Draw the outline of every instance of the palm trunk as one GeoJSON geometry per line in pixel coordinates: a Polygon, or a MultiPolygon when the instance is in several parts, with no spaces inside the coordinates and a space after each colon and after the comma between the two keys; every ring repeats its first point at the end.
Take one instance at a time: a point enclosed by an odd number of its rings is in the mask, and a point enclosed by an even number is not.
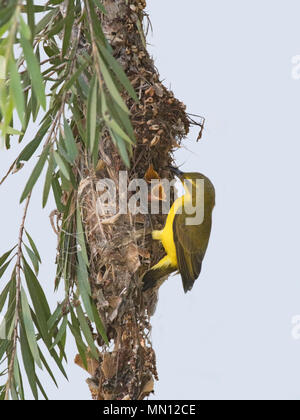
{"type": "MultiPolygon", "coordinates": [[[[119,171],[125,169],[117,149],[113,148],[107,132],[100,138],[99,153],[99,170],[95,175],[85,166],[78,194],[81,205],[90,261],[90,282],[94,299],[110,340],[110,348],[106,347],[101,336],[95,337],[101,349],[99,364],[92,364],[89,370],[92,376],[87,380],[94,399],[143,399],[154,390],[154,380],[158,379],[155,354],[150,339],[151,326],[150,318],[154,312],[157,301],[157,291],[141,292],[141,277],[146,270],[163,256],[164,252],[159,244],[152,241],[150,233],[152,229],[160,229],[165,222],[165,215],[109,215],[101,216],[97,211],[97,197],[96,182],[102,178],[110,178],[118,184],[119,171]]],[[[144,178],[146,170],[151,164],[161,177],[170,175],[162,169],[172,162],[172,151],[179,146],[180,140],[188,133],[190,121],[185,111],[185,106],[175,98],[173,94],[161,84],[157,70],[146,49],[142,22],[144,17],[145,0],[103,0],[107,12],[106,16],[99,16],[106,36],[114,50],[114,55],[122,65],[139,96],[140,101],[137,105],[133,100],[123,94],[131,114],[131,118],[137,141],[131,161],[131,168],[128,173],[128,182],[134,178],[144,178]]]]}

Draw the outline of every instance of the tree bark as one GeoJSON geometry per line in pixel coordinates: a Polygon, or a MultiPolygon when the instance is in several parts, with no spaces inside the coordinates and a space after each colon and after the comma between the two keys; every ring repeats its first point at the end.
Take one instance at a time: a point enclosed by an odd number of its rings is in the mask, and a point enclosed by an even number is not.
{"type": "MultiPolygon", "coordinates": [[[[101,349],[100,363],[91,363],[89,369],[91,376],[88,382],[93,398],[103,400],[142,399],[148,396],[154,389],[154,380],[158,378],[155,353],[152,347],[150,336],[151,329],[150,318],[154,313],[157,300],[157,291],[153,290],[146,293],[141,292],[141,279],[144,272],[164,255],[162,247],[151,239],[151,230],[162,228],[166,215],[100,215],[97,210],[97,180],[110,177],[118,186],[119,171],[125,169],[117,149],[113,147],[107,131],[99,138],[99,170],[95,173],[85,166],[79,189],[78,196],[81,207],[89,252],[92,295],[110,340],[110,346],[107,347],[100,336],[95,337],[101,349]]],[[[161,177],[171,178],[170,173],[163,168],[172,163],[172,153],[189,131],[190,121],[185,111],[185,107],[160,81],[158,72],[146,49],[145,36],[142,23],[145,16],[146,0],[103,0],[108,15],[99,15],[105,35],[113,48],[114,55],[123,67],[138,95],[140,102],[136,103],[124,92],[124,97],[131,114],[131,118],[137,141],[132,157],[127,182],[134,178],[144,178],[147,169],[151,164],[161,177]]]]}

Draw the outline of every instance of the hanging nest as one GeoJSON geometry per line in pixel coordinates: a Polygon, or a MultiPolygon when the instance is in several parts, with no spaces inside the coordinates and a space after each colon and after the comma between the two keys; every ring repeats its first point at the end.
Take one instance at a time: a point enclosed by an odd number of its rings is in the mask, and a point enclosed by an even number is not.
{"type": "MultiPolygon", "coordinates": [[[[99,140],[99,162],[96,172],[85,166],[84,158],[80,163],[82,176],[77,197],[74,197],[74,205],[79,202],[89,254],[89,278],[93,297],[111,345],[106,346],[102,338],[93,331],[95,339],[99,346],[99,362],[88,358],[88,370],[91,376],[88,383],[94,399],[143,399],[153,391],[154,379],[158,380],[155,355],[150,338],[151,327],[150,318],[154,313],[157,300],[157,290],[152,290],[141,293],[141,280],[144,273],[165,254],[161,245],[151,239],[151,230],[162,229],[167,215],[117,214],[104,214],[99,213],[97,184],[99,180],[108,178],[114,181],[117,188],[117,199],[119,195],[118,184],[120,170],[126,169],[107,132],[104,132],[99,140]]],[[[130,111],[132,123],[137,141],[133,151],[127,183],[136,178],[146,178],[149,182],[149,174],[154,173],[156,177],[172,179],[172,175],[164,168],[172,163],[174,150],[180,146],[181,141],[188,133],[191,122],[185,111],[185,106],[160,81],[158,72],[146,49],[144,35],[141,29],[146,4],[144,0],[104,0],[103,4],[108,12],[106,16],[99,16],[106,36],[114,50],[114,54],[126,72],[139,98],[139,104],[124,94],[124,98],[130,111]]],[[[76,356],[76,363],[83,366],[80,356],[76,356]]]]}

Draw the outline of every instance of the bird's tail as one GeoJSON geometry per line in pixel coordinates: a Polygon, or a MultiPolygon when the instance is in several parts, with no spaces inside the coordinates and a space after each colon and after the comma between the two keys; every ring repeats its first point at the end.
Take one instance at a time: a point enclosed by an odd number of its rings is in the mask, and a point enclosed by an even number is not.
{"type": "Polygon", "coordinates": [[[159,287],[168,276],[168,275],[177,270],[177,268],[171,265],[169,265],[162,263],[158,263],[157,265],[153,267],[148,271],[145,274],[142,281],[143,282],[142,291],[146,291],[147,290],[155,287],[159,287]]]}

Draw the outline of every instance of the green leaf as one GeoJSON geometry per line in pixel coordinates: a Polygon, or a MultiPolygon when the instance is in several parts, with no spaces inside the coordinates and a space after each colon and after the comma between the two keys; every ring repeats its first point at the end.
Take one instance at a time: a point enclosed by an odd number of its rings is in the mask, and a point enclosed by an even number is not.
{"type": "Polygon", "coordinates": [[[74,23],[75,15],[75,9],[74,0],[68,0],[68,7],[67,7],[65,23],[64,34],[62,49],[62,56],[63,58],[66,54],[67,50],[69,47],[72,28],[74,23]]]}
{"type": "Polygon", "coordinates": [[[43,192],[43,200],[42,204],[43,208],[46,206],[48,199],[51,186],[51,184],[53,176],[54,164],[54,159],[53,154],[54,153],[50,152],[49,159],[48,167],[45,179],[45,182],[43,192]]]}
{"type": "Polygon", "coordinates": [[[44,110],[46,109],[46,103],[45,88],[42,77],[39,63],[28,40],[22,31],[20,41],[23,51],[27,65],[31,80],[33,89],[41,105],[44,110]]]}
{"type": "Polygon", "coordinates": [[[57,322],[61,319],[62,315],[62,313],[63,303],[61,303],[57,305],[57,307],[54,312],[50,317],[47,322],[48,328],[49,330],[53,330],[52,329],[57,322]]]}
{"type": "Polygon", "coordinates": [[[37,385],[45,399],[45,400],[49,400],[47,395],[38,377],[37,376],[36,374],[35,378],[37,385]]]}
{"type": "Polygon", "coordinates": [[[41,333],[43,340],[49,349],[51,345],[51,338],[48,330],[47,321],[50,317],[51,314],[49,306],[44,293],[35,275],[28,264],[24,258],[23,263],[26,282],[31,299],[35,312],[37,320],[41,333]]]}
{"type": "MultiPolygon", "coordinates": [[[[3,118],[3,122],[0,122],[0,129],[2,133],[1,134],[2,138],[5,139],[6,148],[9,149],[10,147],[10,139],[8,135],[9,134],[15,134],[13,133],[14,129],[9,125],[12,124],[13,126],[13,117],[14,105],[13,100],[9,92],[7,95],[5,91],[4,98],[1,98],[0,105],[2,110],[3,118]],[[11,131],[11,133],[8,132],[11,131]]],[[[3,88],[2,90],[1,88],[0,93],[3,92],[3,88]]]]}
{"type": "Polygon", "coordinates": [[[4,317],[0,323],[0,360],[2,360],[3,354],[5,353],[6,349],[3,348],[3,341],[6,340],[8,341],[6,330],[6,321],[4,317]]]}
{"type": "Polygon", "coordinates": [[[101,25],[99,23],[99,18],[96,12],[96,9],[94,5],[92,0],[87,0],[89,4],[89,10],[92,22],[92,24],[93,28],[91,28],[90,27],[88,31],[86,31],[87,37],[90,34],[92,29],[93,29],[94,33],[95,33],[95,37],[98,43],[106,45],[107,41],[103,33],[101,25]]]}
{"type": "Polygon", "coordinates": [[[38,400],[38,394],[36,382],[35,377],[36,377],[35,373],[34,360],[32,356],[25,332],[25,329],[22,325],[20,333],[20,339],[21,351],[23,360],[23,364],[26,372],[29,384],[33,394],[35,400],[38,400]]]}
{"type": "Polygon", "coordinates": [[[31,261],[35,271],[36,276],[37,275],[39,271],[39,261],[35,254],[29,247],[25,245],[26,250],[29,257],[31,261]]]}
{"type": "Polygon", "coordinates": [[[0,40],[6,32],[9,31],[10,27],[10,22],[8,22],[4,24],[0,24],[0,40]]]}
{"type": "Polygon", "coordinates": [[[49,3],[50,4],[57,5],[58,4],[62,4],[60,3],[64,2],[64,0],[50,0],[49,3]]]}
{"type": "Polygon", "coordinates": [[[4,354],[7,350],[9,345],[11,344],[9,340],[5,340],[0,338],[0,359],[1,361],[4,354]]]}
{"type": "Polygon", "coordinates": [[[41,348],[37,348],[39,349],[39,355],[43,365],[44,365],[49,375],[52,379],[57,388],[58,388],[58,385],[54,376],[45,358],[40,349],[41,348]]]}
{"type": "Polygon", "coordinates": [[[76,317],[73,308],[70,306],[71,319],[72,323],[68,322],[68,325],[75,339],[76,345],[84,365],[87,370],[87,360],[86,358],[87,348],[82,339],[79,322],[76,317]]]}
{"type": "Polygon", "coordinates": [[[82,360],[83,364],[86,369],[88,368],[86,356],[87,351],[87,347],[84,343],[81,336],[80,332],[74,328],[74,326],[69,322],[68,321],[68,325],[72,333],[76,343],[77,348],[82,360]]]}
{"type": "Polygon", "coordinates": [[[32,190],[38,179],[42,171],[48,156],[50,145],[48,145],[44,150],[41,155],[38,162],[35,167],[26,185],[21,197],[20,202],[21,203],[22,203],[32,190]]]}
{"type": "Polygon", "coordinates": [[[92,161],[94,166],[94,169],[96,169],[99,159],[99,144],[100,132],[102,128],[99,124],[98,124],[96,128],[96,133],[95,138],[99,140],[95,142],[93,150],[91,150],[92,157],[92,161]]]}
{"type": "Polygon", "coordinates": [[[40,255],[36,246],[33,240],[27,231],[25,229],[25,232],[31,247],[39,262],[41,263],[41,260],[40,255]]]}
{"type": "Polygon", "coordinates": [[[112,117],[110,114],[110,110],[108,108],[107,103],[104,92],[101,89],[101,107],[102,115],[108,128],[112,130],[119,136],[122,138],[131,145],[134,144],[135,139],[131,139],[123,130],[118,124],[112,117]]]}
{"type": "Polygon", "coordinates": [[[34,91],[32,91],[32,95],[30,100],[31,102],[31,110],[33,121],[34,122],[35,122],[38,116],[40,108],[40,104],[34,91]]]}
{"type": "Polygon", "coordinates": [[[94,4],[98,7],[103,14],[107,15],[107,12],[105,8],[101,2],[99,1],[101,0],[93,0],[94,4]]]}
{"type": "Polygon", "coordinates": [[[95,346],[93,337],[89,326],[87,322],[84,314],[82,309],[80,305],[76,306],[76,311],[79,322],[84,336],[89,346],[91,352],[94,358],[97,360],[99,359],[99,355],[96,346],[95,346]]]}
{"type": "Polygon", "coordinates": [[[30,310],[26,295],[24,290],[22,286],[21,290],[21,294],[22,312],[24,325],[28,342],[32,355],[37,365],[42,369],[42,365],[40,360],[38,348],[35,335],[34,326],[33,322],[31,317],[30,310]]]}
{"type": "Polygon", "coordinates": [[[109,51],[104,47],[103,47],[99,49],[100,53],[114,72],[119,80],[133,99],[137,102],[139,102],[138,98],[134,89],[132,85],[122,67],[109,51]]]}
{"type": "MultiPolygon", "coordinates": [[[[49,10],[56,10],[48,6],[40,6],[36,5],[32,7],[33,13],[42,13],[49,10]]],[[[24,5],[22,8],[22,12],[27,12],[28,10],[28,6],[24,5]]],[[[60,0],[61,3],[64,0],[60,0]]]]}
{"type": "Polygon", "coordinates": [[[4,26],[11,18],[13,14],[15,11],[15,4],[13,4],[7,7],[1,9],[3,10],[0,10],[0,27],[4,26]]]}
{"type": "Polygon", "coordinates": [[[0,278],[2,278],[2,277],[5,272],[11,261],[11,260],[9,261],[0,268],[0,278]]]}
{"type": "Polygon", "coordinates": [[[16,307],[16,280],[15,271],[14,269],[11,279],[11,286],[9,292],[9,298],[7,307],[7,311],[4,318],[5,322],[5,334],[6,332],[5,338],[9,340],[10,340],[14,329],[15,324],[15,320],[17,312],[16,307]]]}
{"type": "Polygon", "coordinates": [[[54,348],[60,342],[64,335],[66,331],[67,323],[68,325],[68,320],[67,316],[64,316],[62,323],[55,337],[55,339],[51,347],[52,348],[54,348]]]}
{"type": "MultiPolygon", "coordinates": [[[[26,8],[28,23],[32,36],[33,37],[34,37],[35,31],[35,18],[34,14],[36,10],[36,6],[34,6],[33,1],[34,0],[26,0],[26,8]]],[[[42,7],[42,10],[39,10],[43,12],[45,11],[45,7],[42,7]]]]}
{"type": "Polygon", "coordinates": [[[82,74],[83,70],[89,65],[89,62],[86,61],[80,66],[66,82],[62,87],[58,94],[58,96],[61,96],[62,93],[69,90],[75,83],[80,74],[82,74]]]}
{"type": "MultiPolygon", "coordinates": [[[[49,342],[45,343],[50,354],[55,362],[57,366],[68,381],[67,375],[64,369],[61,361],[58,355],[54,349],[51,349],[51,337],[49,342]]],[[[40,335],[41,337],[42,335],[42,333],[39,325],[37,319],[36,315],[32,312],[31,311],[31,315],[35,325],[40,335]]]]}
{"type": "Polygon", "coordinates": [[[128,113],[129,113],[128,109],[121,96],[118,89],[117,88],[104,61],[101,57],[101,55],[98,55],[98,57],[102,74],[106,85],[110,94],[118,104],[122,110],[128,113]]]}
{"type": "Polygon", "coordinates": [[[70,159],[69,158],[66,150],[65,139],[60,134],[59,139],[59,140],[57,144],[57,151],[60,155],[62,157],[68,162],[70,163],[70,159]]]}
{"type": "Polygon", "coordinates": [[[78,155],[78,151],[76,143],[71,129],[66,119],[64,121],[64,129],[65,143],[67,151],[67,154],[71,163],[75,163],[74,162],[78,155]]]}
{"type": "Polygon", "coordinates": [[[13,248],[4,254],[0,257],[0,267],[6,262],[7,258],[11,255],[12,251],[17,247],[15,245],[13,248]]]}
{"type": "Polygon", "coordinates": [[[18,388],[18,394],[19,394],[21,399],[24,400],[25,400],[23,383],[22,378],[21,372],[18,359],[16,357],[14,360],[14,377],[16,384],[16,385],[18,388]]]}
{"type": "Polygon", "coordinates": [[[123,139],[111,130],[110,133],[113,139],[117,146],[121,157],[127,168],[130,168],[130,162],[126,145],[123,139]]]}
{"type": "Polygon", "coordinates": [[[74,121],[78,129],[80,136],[82,140],[85,145],[87,144],[86,132],[82,124],[82,118],[81,113],[79,109],[78,103],[76,98],[74,95],[73,102],[73,107],[72,105],[71,110],[72,112],[74,117],[74,121]]]}
{"type": "Polygon", "coordinates": [[[0,312],[1,312],[7,299],[8,295],[8,293],[11,287],[11,283],[9,282],[3,290],[0,296],[0,312]]]}
{"type": "Polygon", "coordinates": [[[78,201],[76,212],[77,233],[77,253],[81,254],[86,266],[89,266],[89,262],[87,252],[86,246],[85,237],[81,216],[80,207],[80,205],[78,201]]]}
{"type": "MultiPolygon", "coordinates": [[[[20,131],[13,128],[13,127],[8,126],[6,127],[5,128],[5,135],[21,135],[24,134],[20,131]]],[[[2,129],[4,128],[4,124],[0,123],[0,128],[2,129]]]]}
{"type": "Polygon", "coordinates": [[[67,335],[67,330],[66,330],[59,344],[58,344],[60,351],[60,358],[62,361],[63,357],[67,363],[68,362],[67,357],[65,351],[67,335]]]}
{"type": "Polygon", "coordinates": [[[15,384],[15,380],[14,379],[16,378],[13,378],[13,379],[10,385],[10,390],[11,396],[13,401],[18,401],[19,399],[18,394],[16,390],[15,384]]]}
{"type": "Polygon", "coordinates": [[[134,140],[131,139],[123,130],[118,124],[116,121],[107,117],[105,117],[106,125],[107,123],[108,127],[112,129],[115,133],[116,134],[123,139],[128,143],[131,145],[134,144],[134,140]]]}
{"type": "Polygon", "coordinates": [[[25,124],[25,102],[24,98],[23,89],[20,76],[17,67],[16,63],[13,57],[11,57],[9,61],[9,65],[8,66],[10,74],[11,81],[10,86],[13,100],[20,120],[22,125],[23,128],[25,124]]]}
{"type": "Polygon", "coordinates": [[[59,154],[57,151],[55,151],[53,152],[54,158],[60,170],[65,178],[69,181],[71,180],[70,169],[69,165],[65,161],[59,154]]]}
{"type": "Polygon", "coordinates": [[[38,34],[43,30],[45,29],[52,19],[54,19],[57,14],[58,16],[59,10],[58,8],[54,8],[54,9],[48,12],[37,24],[35,28],[35,33],[38,34]]]}
{"type": "Polygon", "coordinates": [[[93,150],[95,141],[96,130],[97,112],[97,85],[98,87],[96,76],[93,76],[90,83],[88,102],[87,117],[88,124],[87,129],[88,145],[89,143],[90,149],[91,150],[93,150]]]}
{"type": "Polygon", "coordinates": [[[145,49],[147,48],[146,41],[144,33],[141,22],[139,19],[137,19],[136,24],[138,31],[144,47],[145,49]]]}
{"type": "Polygon", "coordinates": [[[94,321],[96,325],[98,331],[104,340],[107,345],[109,345],[109,341],[107,336],[105,328],[101,319],[99,315],[96,307],[94,303],[92,303],[92,309],[94,317],[94,321]]]}
{"type": "Polygon", "coordinates": [[[136,141],[135,134],[129,117],[127,113],[126,113],[120,108],[116,102],[112,101],[109,104],[109,108],[113,119],[117,121],[118,121],[119,124],[124,130],[132,140],[135,144],[136,141]]]}
{"type": "Polygon", "coordinates": [[[91,302],[90,298],[91,294],[91,292],[88,273],[86,265],[82,257],[81,253],[78,253],[77,277],[78,283],[78,288],[84,304],[85,309],[91,321],[94,321],[94,319],[91,302]]]}
{"type": "Polygon", "coordinates": [[[60,18],[61,19],[56,20],[56,24],[52,27],[51,28],[47,33],[47,35],[48,39],[53,37],[62,31],[63,28],[65,23],[65,17],[64,19],[60,18]]]}
{"type": "Polygon", "coordinates": [[[59,212],[64,213],[65,209],[65,207],[62,202],[62,190],[57,178],[58,177],[53,177],[51,183],[54,196],[57,208],[59,212]]]}
{"type": "Polygon", "coordinates": [[[25,22],[22,16],[22,15],[19,16],[20,22],[20,31],[23,36],[29,41],[31,40],[32,36],[32,35],[31,31],[29,27],[25,22]]]}
{"type": "Polygon", "coordinates": [[[47,132],[50,126],[51,120],[47,119],[43,125],[41,127],[33,140],[23,149],[18,158],[17,161],[19,163],[22,161],[28,161],[32,156],[40,145],[43,138],[47,132]]]}
{"type": "Polygon", "coordinates": [[[88,98],[89,88],[89,86],[86,81],[82,74],[78,77],[78,84],[81,91],[80,93],[80,97],[83,98],[88,98]]]}

